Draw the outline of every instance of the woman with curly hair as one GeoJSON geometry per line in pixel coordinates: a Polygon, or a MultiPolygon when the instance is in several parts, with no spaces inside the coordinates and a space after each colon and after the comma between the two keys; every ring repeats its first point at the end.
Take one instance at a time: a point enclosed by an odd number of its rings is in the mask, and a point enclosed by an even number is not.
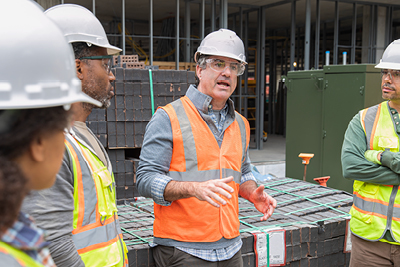
{"type": "Polygon", "coordinates": [[[55,266],[45,242],[43,231],[37,228],[28,215],[20,212],[20,207],[25,196],[30,190],[39,190],[51,187],[54,182],[62,161],[65,149],[64,140],[64,129],[71,125],[69,107],[76,102],[87,102],[100,106],[99,102],[82,93],[80,81],[76,78],[73,53],[57,26],[44,15],[42,10],[35,2],[26,0],[0,1],[0,25],[12,25],[12,27],[0,27],[0,35],[3,40],[0,44],[0,56],[2,64],[0,64],[0,265],[9,267],[18,266],[55,266]]]}

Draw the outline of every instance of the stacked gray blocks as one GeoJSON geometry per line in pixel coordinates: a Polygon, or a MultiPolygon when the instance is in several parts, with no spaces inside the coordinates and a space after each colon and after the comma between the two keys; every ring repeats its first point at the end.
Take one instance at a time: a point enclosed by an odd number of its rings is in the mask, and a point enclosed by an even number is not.
{"type": "MultiPolygon", "coordinates": [[[[117,79],[113,82],[115,96],[111,100],[110,106],[106,109],[93,109],[87,120],[87,125],[98,138],[102,144],[108,151],[116,181],[117,189],[117,201],[119,204],[138,196],[136,185],[136,171],[138,163],[138,156],[141,148],[146,127],[152,116],[152,107],[149,70],[139,69],[130,69],[117,67],[111,70],[117,79]],[[126,153],[126,150],[138,150],[136,159],[126,155],[133,153],[126,153]]],[[[152,70],[153,98],[154,110],[184,96],[189,85],[195,83],[195,75],[193,71],[159,70],[152,70]]]]}
{"type": "MultiPolygon", "coordinates": [[[[254,208],[253,204],[239,197],[239,215],[241,236],[243,243],[241,250],[244,266],[255,267],[254,236],[249,232],[264,230],[278,227],[285,230],[286,248],[286,266],[329,267],[348,266],[351,253],[343,253],[344,248],[347,214],[352,204],[352,197],[349,193],[289,178],[283,178],[262,182],[266,187],[265,191],[277,200],[278,205],[272,217],[266,221],[260,222],[261,214],[254,208]]],[[[134,223],[126,227],[124,221],[120,218],[124,239],[128,245],[130,259],[136,259],[130,262],[130,266],[154,266],[151,249],[147,243],[152,239],[152,224],[154,219],[153,210],[153,201],[149,199],[129,203],[132,206],[119,206],[119,212],[131,216],[129,221],[134,223]]]]}
{"type": "MultiPolygon", "coordinates": [[[[124,239],[128,249],[129,266],[135,266],[139,267],[150,266],[155,266],[152,253],[152,250],[147,243],[152,241],[153,237],[153,231],[152,229],[154,218],[152,214],[131,206],[119,206],[119,215],[118,215],[122,230],[124,239]]],[[[152,203],[151,206],[152,209],[152,203]]]]}
{"type": "Polygon", "coordinates": [[[122,204],[126,201],[133,201],[134,197],[139,196],[136,188],[136,174],[138,166],[139,160],[134,158],[128,157],[125,154],[125,149],[108,149],[108,154],[112,165],[114,176],[116,184],[117,204],[122,204]]]}
{"type": "MultiPolygon", "coordinates": [[[[107,110],[107,118],[108,148],[134,148],[142,146],[143,138],[145,129],[152,116],[152,108],[150,78],[150,74],[149,70],[136,69],[114,68],[116,79],[114,86],[115,97],[112,100],[111,106],[107,110]]],[[[164,106],[173,101],[185,95],[187,89],[189,84],[195,82],[194,77],[194,72],[167,70],[152,70],[153,94],[153,103],[155,111],[159,106],[164,106]]]]}

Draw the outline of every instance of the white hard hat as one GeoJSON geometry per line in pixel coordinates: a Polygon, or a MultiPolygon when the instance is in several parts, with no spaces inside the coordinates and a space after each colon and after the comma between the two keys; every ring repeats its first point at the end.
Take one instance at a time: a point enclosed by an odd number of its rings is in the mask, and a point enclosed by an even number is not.
{"type": "Polygon", "coordinates": [[[122,51],[120,48],[110,45],[109,43],[104,29],[100,22],[92,12],[81,6],[73,4],[61,4],[50,8],[44,12],[45,14],[58,25],[69,43],[78,42],[85,42],[89,44],[101,47],[106,48],[109,55],[118,53],[122,51]]]}
{"type": "Polygon", "coordinates": [[[195,63],[198,59],[201,54],[208,55],[222,56],[230,58],[235,59],[243,63],[247,64],[244,49],[244,45],[241,39],[237,36],[235,32],[227,29],[220,29],[220,30],[212,32],[203,39],[194,56],[195,63]]]}
{"type": "Polygon", "coordinates": [[[71,104],[77,102],[86,102],[101,106],[99,102],[82,93],[80,80],[76,76],[76,71],[72,48],[66,41],[58,27],[44,15],[43,11],[37,3],[27,0],[0,1],[0,34],[1,38],[0,45],[0,56],[1,60],[0,69],[0,109],[17,109],[40,108],[58,106],[63,106],[68,109],[71,104]]]}
{"type": "Polygon", "coordinates": [[[385,50],[379,64],[376,65],[375,68],[386,69],[400,70],[400,39],[394,41],[390,44],[388,46],[385,50]]]}

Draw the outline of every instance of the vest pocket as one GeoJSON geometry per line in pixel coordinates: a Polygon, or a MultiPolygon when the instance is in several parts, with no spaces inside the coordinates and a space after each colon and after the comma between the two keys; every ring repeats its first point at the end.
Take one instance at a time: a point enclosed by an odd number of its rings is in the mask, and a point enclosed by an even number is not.
{"type": "Polygon", "coordinates": [[[114,243],[105,247],[96,249],[79,255],[81,256],[81,257],[86,266],[98,266],[107,267],[122,266],[124,265],[120,262],[122,261],[122,256],[121,252],[119,248],[119,243],[118,241],[114,243]]]}
{"type": "Polygon", "coordinates": [[[396,137],[392,137],[380,136],[378,140],[378,147],[383,148],[383,149],[388,148],[392,151],[396,152],[398,147],[398,138],[396,137]]]}
{"type": "Polygon", "coordinates": [[[349,213],[350,213],[352,219],[356,219],[362,222],[367,224],[371,224],[373,219],[373,216],[371,215],[362,213],[358,211],[353,208],[352,208],[349,213]]]}
{"type": "Polygon", "coordinates": [[[367,199],[376,199],[379,191],[379,186],[372,184],[359,181],[354,181],[354,190],[357,194],[353,196],[353,201],[354,205],[350,212],[351,216],[356,219],[367,224],[371,224],[373,221],[373,217],[372,212],[375,208],[373,203],[367,199]]]}
{"type": "Polygon", "coordinates": [[[96,180],[98,180],[100,185],[97,189],[98,199],[98,211],[102,217],[106,217],[113,216],[113,212],[117,212],[117,208],[115,202],[115,189],[112,181],[113,181],[112,177],[106,167],[103,167],[93,174],[96,175],[96,180]]]}
{"type": "Polygon", "coordinates": [[[373,197],[375,198],[380,187],[374,184],[366,183],[364,182],[359,188],[357,191],[358,191],[361,196],[368,197],[373,197]]]}

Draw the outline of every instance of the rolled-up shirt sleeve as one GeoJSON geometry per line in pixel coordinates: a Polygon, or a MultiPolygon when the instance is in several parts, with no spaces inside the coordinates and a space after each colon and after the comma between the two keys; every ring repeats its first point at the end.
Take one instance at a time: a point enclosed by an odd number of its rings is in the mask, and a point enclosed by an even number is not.
{"type": "Polygon", "coordinates": [[[151,187],[151,195],[155,203],[159,204],[160,205],[167,206],[171,205],[171,202],[165,200],[164,198],[164,194],[165,188],[170,181],[173,180],[169,177],[164,175],[159,175],[154,178],[151,187]]]}

